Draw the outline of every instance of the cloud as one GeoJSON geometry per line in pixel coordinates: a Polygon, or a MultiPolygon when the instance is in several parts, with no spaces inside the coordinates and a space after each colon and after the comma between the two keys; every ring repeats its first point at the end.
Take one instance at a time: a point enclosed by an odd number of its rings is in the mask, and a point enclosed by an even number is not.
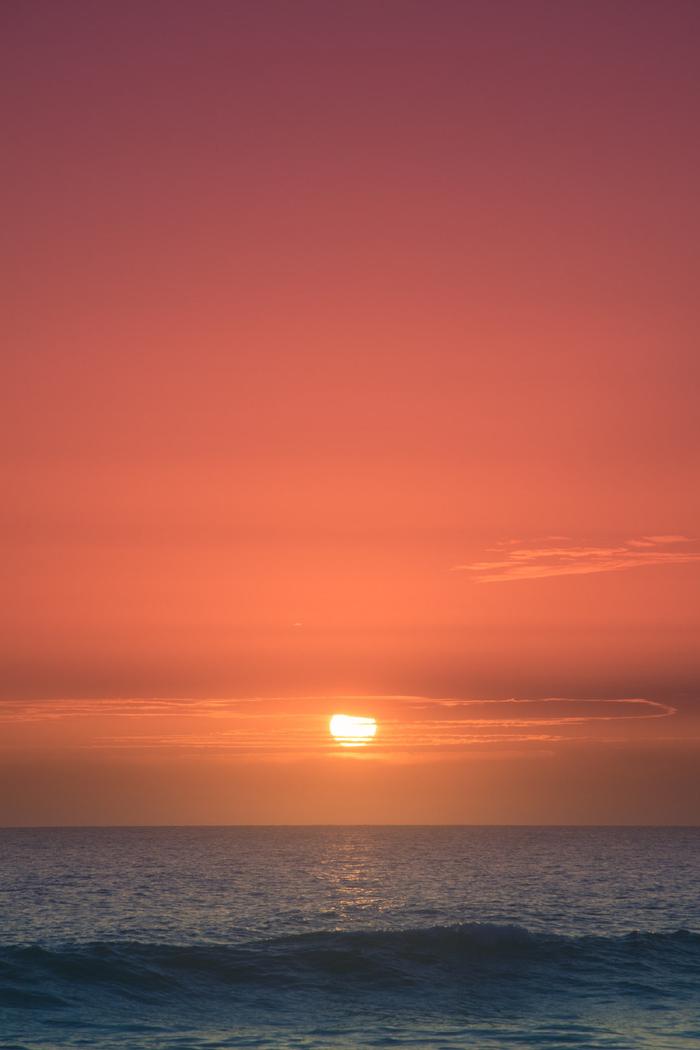
{"type": "Polygon", "coordinates": [[[617,742],[628,738],[632,723],[672,717],[678,712],[671,705],[644,698],[591,699],[556,697],[485,699],[374,694],[370,695],[172,699],[162,698],[31,701],[0,701],[0,722],[4,723],[5,746],[22,750],[42,749],[76,751],[179,754],[277,758],[319,755],[340,756],[327,728],[330,713],[349,709],[376,716],[379,728],[376,740],[362,753],[375,758],[410,755],[471,753],[478,748],[498,751],[602,738],[600,733],[613,731],[617,742]]]}
{"type": "Polygon", "coordinates": [[[700,551],[687,548],[698,541],[682,535],[669,534],[638,537],[617,545],[602,546],[553,543],[550,537],[547,542],[534,545],[513,545],[511,540],[491,550],[500,552],[499,558],[455,565],[451,571],[472,573],[476,582],[489,583],[536,579],[567,575],[579,575],[626,570],[648,566],[678,565],[700,562],[700,551]]]}

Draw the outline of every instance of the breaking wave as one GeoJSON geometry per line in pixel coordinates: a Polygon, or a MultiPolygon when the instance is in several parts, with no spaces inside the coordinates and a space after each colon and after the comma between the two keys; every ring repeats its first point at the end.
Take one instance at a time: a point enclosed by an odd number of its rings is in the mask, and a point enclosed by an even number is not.
{"type": "Polygon", "coordinates": [[[77,1001],[84,995],[139,1000],[226,995],[262,990],[312,990],[319,992],[419,991],[427,986],[441,994],[493,989],[494,983],[526,984],[550,995],[577,992],[583,994],[604,988],[628,994],[663,995],[668,987],[677,995],[685,987],[696,992],[700,975],[700,934],[683,930],[670,933],[637,932],[617,937],[591,936],[572,937],[530,932],[521,927],[474,924],[419,929],[312,933],[235,945],[200,944],[183,946],[136,942],[102,942],[45,947],[33,944],[0,947],[0,1008],[54,1009],[77,1001]]]}

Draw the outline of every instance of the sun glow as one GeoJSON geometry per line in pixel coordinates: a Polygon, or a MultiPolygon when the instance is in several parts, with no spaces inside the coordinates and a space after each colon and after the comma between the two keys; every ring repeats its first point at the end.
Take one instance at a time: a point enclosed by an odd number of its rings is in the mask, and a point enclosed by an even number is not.
{"type": "Polygon", "coordinates": [[[373,739],[377,731],[377,724],[375,719],[371,717],[352,716],[343,714],[335,714],[331,717],[329,725],[330,733],[341,746],[349,747],[354,746],[365,746],[373,739]]]}

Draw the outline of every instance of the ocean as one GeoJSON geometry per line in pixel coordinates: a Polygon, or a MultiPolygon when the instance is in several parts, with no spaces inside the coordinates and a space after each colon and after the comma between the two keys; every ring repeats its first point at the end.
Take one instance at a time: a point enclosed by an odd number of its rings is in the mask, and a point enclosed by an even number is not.
{"type": "Polygon", "coordinates": [[[201,1050],[214,1047],[327,1048],[341,1047],[500,1048],[700,1048],[700,828],[390,827],[269,827],[0,829],[0,1046],[5,1050],[67,1047],[201,1050]]]}

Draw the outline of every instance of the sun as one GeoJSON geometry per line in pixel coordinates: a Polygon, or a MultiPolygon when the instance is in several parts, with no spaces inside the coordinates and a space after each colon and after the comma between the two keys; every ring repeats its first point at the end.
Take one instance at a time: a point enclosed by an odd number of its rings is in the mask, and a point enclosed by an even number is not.
{"type": "Polygon", "coordinates": [[[330,733],[341,746],[349,747],[356,746],[365,746],[375,737],[377,730],[377,721],[372,717],[354,716],[343,714],[335,714],[331,717],[329,725],[330,733]]]}

